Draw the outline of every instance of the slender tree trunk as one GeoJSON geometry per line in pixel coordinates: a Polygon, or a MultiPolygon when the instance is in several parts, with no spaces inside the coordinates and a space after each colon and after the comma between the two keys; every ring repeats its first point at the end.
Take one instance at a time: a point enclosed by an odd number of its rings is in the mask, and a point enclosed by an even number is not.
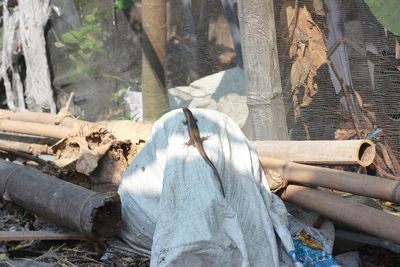
{"type": "Polygon", "coordinates": [[[169,110],[169,105],[167,93],[165,86],[165,71],[166,49],[166,36],[167,32],[166,23],[166,0],[142,0],[142,20],[143,24],[142,45],[143,52],[142,65],[142,82],[143,104],[143,115],[145,119],[157,119],[169,110]]]}
{"type": "MultiPolygon", "coordinates": [[[[27,105],[30,110],[39,111],[49,111],[52,113],[56,113],[56,105],[53,97],[53,93],[46,51],[46,42],[44,32],[46,25],[50,15],[50,0],[19,0],[19,9],[20,37],[21,47],[23,51],[26,65],[26,88],[25,92],[27,105]]],[[[22,86],[19,90],[22,95],[22,86]]]]}
{"type": "Polygon", "coordinates": [[[192,8],[192,14],[194,14],[196,41],[197,45],[196,50],[196,59],[197,65],[196,71],[200,78],[208,75],[212,73],[211,70],[209,50],[209,10],[211,3],[209,0],[199,0],[193,1],[192,8]]]}
{"type": "Polygon", "coordinates": [[[236,58],[237,65],[242,68],[243,68],[242,55],[242,51],[240,39],[239,21],[237,15],[237,13],[232,2],[228,0],[220,0],[221,4],[224,8],[225,16],[229,24],[229,26],[232,38],[233,43],[235,48],[236,58]]]}
{"type": "Polygon", "coordinates": [[[398,36],[396,36],[396,41],[395,52],[395,56],[397,64],[397,69],[400,70],[400,37],[398,36]]]}
{"type": "Polygon", "coordinates": [[[288,140],[288,134],[279,69],[279,64],[277,50],[275,26],[273,0],[238,0],[238,7],[242,48],[243,56],[243,65],[248,88],[248,95],[247,102],[249,109],[249,117],[252,127],[252,138],[256,140],[288,140]]]}

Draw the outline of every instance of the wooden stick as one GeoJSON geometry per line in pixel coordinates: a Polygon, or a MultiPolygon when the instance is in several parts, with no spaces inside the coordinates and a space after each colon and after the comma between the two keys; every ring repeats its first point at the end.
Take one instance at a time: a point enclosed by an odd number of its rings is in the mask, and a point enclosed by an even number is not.
{"type": "Polygon", "coordinates": [[[391,241],[397,244],[400,244],[400,217],[354,202],[350,200],[341,198],[337,196],[318,190],[296,185],[289,185],[284,193],[281,195],[282,199],[319,213],[324,216],[335,221],[348,225],[365,232],[391,241]]]}
{"type": "Polygon", "coordinates": [[[362,166],[368,166],[373,162],[376,155],[375,145],[369,140],[333,140],[331,141],[254,141],[253,144],[256,148],[260,156],[272,157],[282,159],[299,163],[321,165],[351,165],[358,164],[362,166]]]}
{"type": "Polygon", "coordinates": [[[267,172],[271,169],[278,173],[281,177],[289,182],[319,186],[338,190],[364,196],[376,198],[389,201],[391,202],[400,203],[400,181],[373,176],[354,173],[331,169],[305,165],[277,159],[260,156],[260,161],[265,172],[267,172]]]}
{"type": "Polygon", "coordinates": [[[89,238],[79,233],[71,232],[65,232],[41,231],[0,231],[0,241],[13,241],[36,240],[90,240],[89,238]]]}
{"type": "Polygon", "coordinates": [[[332,68],[333,72],[340,83],[340,84],[342,88],[345,100],[346,103],[348,108],[349,114],[352,119],[356,133],[357,137],[360,138],[361,136],[360,125],[355,112],[352,99],[350,94],[349,89],[343,78],[342,74],[334,62],[330,61],[329,63],[332,68]]]}

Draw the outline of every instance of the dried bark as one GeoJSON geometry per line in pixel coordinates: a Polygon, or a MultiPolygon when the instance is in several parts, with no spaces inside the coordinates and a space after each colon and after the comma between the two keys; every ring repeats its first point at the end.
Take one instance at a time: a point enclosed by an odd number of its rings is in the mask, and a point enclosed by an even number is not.
{"type": "Polygon", "coordinates": [[[300,115],[300,108],[307,106],[311,103],[313,97],[318,91],[318,86],[315,81],[318,69],[328,61],[327,56],[327,48],[324,39],[324,34],[317,24],[314,21],[310,13],[305,5],[299,8],[298,6],[294,7],[288,4],[285,10],[286,10],[287,23],[289,31],[290,47],[290,57],[294,60],[291,71],[292,102],[294,110],[294,116],[296,120],[300,115]],[[298,99],[300,95],[303,95],[302,100],[298,99]]]}
{"type": "Polygon", "coordinates": [[[142,148],[150,132],[151,124],[144,124],[127,121],[121,121],[119,122],[111,122],[101,125],[82,123],[76,123],[70,135],[56,144],[52,147],[55,154],[55,164],[65,172],[76,172],[90,176],[95,184],[107,183],[118,184],[123,173],[133,159],[142,148]]]}

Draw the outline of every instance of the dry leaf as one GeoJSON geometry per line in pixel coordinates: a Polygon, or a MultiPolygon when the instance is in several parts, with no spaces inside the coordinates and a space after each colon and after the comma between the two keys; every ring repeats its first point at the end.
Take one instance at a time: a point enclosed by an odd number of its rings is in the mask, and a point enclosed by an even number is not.
{"type": "Polygon", "coordinates": [[[382,205],[389,207],[393,206],[393,203],[388,201],[385,201],[381,203],[384,204],[382,205]]]}
{"type": "Polygon", "coordinates": [[[356,131],[353,129],[337,129],[335,132],[335,140],[347,140],[352,139],[352,137],[356,135],[356,131]]]}
{"type": "Polygon", "coordinates": [[[386,146],[380,143],[379,142],[379,146],[381,149],[384,160],[386,164],[389,168],[390,170],[394,170],[394,166],[387,150],[386,146]]]}
{"type": "Polygon", "coordinates": [[[314,13],[315,13],[320,16],[326,16],[325,10],[324,9],[323,2],[320,0],[313,0],[314,13]]]}
{"type": "Polygon", "coordinates": [[[287,26],[289,31],[289,39],[293,41],[290,45],[290,57],[294,60],[292,65],[291,74],[292,101],[295,112],[295,119],[299,116],[299,108],[307,106],[312,102],[312,98],[318,91],[318,87],[314,79],[316,76],[319,68],[328,61],[327,56],[327,48],[324,39],[324,34],[322,31],[314,21],[306,6],[300,7],[298,9],[298,15],[296,20],[296,9],[289,4],[286,9],[287,26]],[[303,95],[301,103],[299,97],[300,93],[303,95]]]}
{"type": "Polygon", "coordinates": [[[323,249],[322,244],[314,239],[313,239],[304,229],[300,231],[296,237],[298,238],[298,239],[303,245],[314,249],[321,250],[323,249]]]}

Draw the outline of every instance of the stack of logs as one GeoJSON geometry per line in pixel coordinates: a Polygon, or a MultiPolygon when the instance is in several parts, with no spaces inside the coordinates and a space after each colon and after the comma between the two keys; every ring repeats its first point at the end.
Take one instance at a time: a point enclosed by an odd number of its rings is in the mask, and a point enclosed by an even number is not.
{"type": "MultiPolygon", "coordinates": [[[[253,142],[272,191],[280,195],[282,199],[300,206],[317,212],[325,217],[387,240],[400,244],[400,218],[391,214],[340,197],[340,194],[333,194],[325,190],[312,189],[316,186],[383,200],[400,204],[400,181],[328,168],[326,166],[337,166],[350,165],[366,167],[374,161],[376,153],[374,144],[368,140],[349,140],[347,141],[257,141],[253,142]],[[320,165],[325,167],[311,166],[320,165]]],[[[15,168],[10,162],[0,161],[0,193],[4,198],[8,198],[25,207],[96,240],[108,239],[117,231],[121,221],[119,205],[119,200],[116,194],[109,195],[96,193],[62,181],[39,172],[32,172],[21,167],[15,168]],[[55,192],[46,196],[45,192],[55,192]],[[23,195],[27,190],[31,193],[23,195]]],[[[74,124],[81,121],[62,114],[55,115],[30,112],[13,112],[6,110],[0,110],[0,131],[43,136],[61,139],[70,136],[74,124]]],[[[52,153],[50,148],[29,144],[6,142],[0,140],[0,150],[38,154],[52,153]]]]}

